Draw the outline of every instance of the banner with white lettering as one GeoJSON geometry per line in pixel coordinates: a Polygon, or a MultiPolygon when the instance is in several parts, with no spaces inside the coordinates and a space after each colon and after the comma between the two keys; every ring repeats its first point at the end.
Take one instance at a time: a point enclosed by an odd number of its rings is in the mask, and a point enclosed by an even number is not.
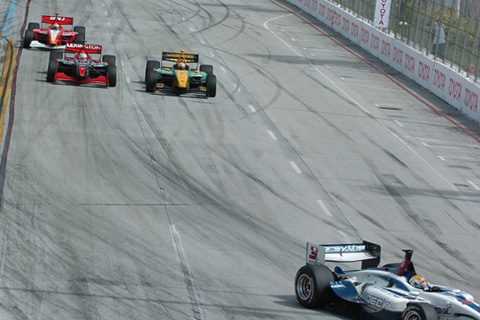
{"type": "Polygon", "coordinates": [[[392,0],[376,0],[376,5],[374,19],[374,26],[376,27],[387,28],[389,24],[390,12],[391,4],[392,0]]]}

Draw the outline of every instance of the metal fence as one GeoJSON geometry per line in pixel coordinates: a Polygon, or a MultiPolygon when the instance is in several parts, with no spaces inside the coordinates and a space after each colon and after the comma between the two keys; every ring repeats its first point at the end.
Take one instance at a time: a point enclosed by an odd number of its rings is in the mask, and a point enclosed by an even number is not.
{"type": "MultiPolygon", "coordinates": [[[[392,0],[390,23],[383,31],[391,34],[397,39],[425,54],[448,65],[452,68],[477,82],[480,71],[480,0],[392,0]]],[[[358,18],[373,24],[376,0],[328,0],[338,5],[358,18]]]]}

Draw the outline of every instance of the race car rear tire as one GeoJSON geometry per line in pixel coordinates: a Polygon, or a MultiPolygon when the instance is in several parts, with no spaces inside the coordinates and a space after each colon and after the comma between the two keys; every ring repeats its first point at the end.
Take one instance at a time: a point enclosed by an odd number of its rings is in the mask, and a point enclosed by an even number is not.
{"type": "Polygon", "coordinates": [[[325,308],[332,300],[333,296],[333,292],[330,286],[330,281],[334,281],[334,277],[330,269],[324,265],[305,265],[298,270],[295,279],[295,291],[297,300],[303,307],[310,308],[325,308]]]}
{"type": "Polygon", "coordinates": [[[146,92],[155,92],[156,90],[157,81],[158,77],[158,73],[152,68],[152,69],[146,71],[146,92]]]}
{"type": "Polygon", "coordinates": [[[160,68],[160,62],[158,61],[148,60],[150,61],[147,61],[146,69],[145,74],[145,83],[147,82],[147,78],[149,70],[151,70],[155,69],[160,68]]]}
{"type": "Polygon", "coordinates": [[[116,68],[115,64],[109,64],[107,67],[107,73],[108,87],[115,87],[116,85],[116,68]]]}
{"type": "Polygon", "coordinates": [[[200,71],[204,72],[208,75],[213,75],[213,66],[211,65],[200,65],[200,71]]]}
{"type": "Polygon", "coordinates": [[[51,60],[62,59],[63,57],[63,53],[58,51],[51,51],[50,54],[49,60],[51,60]]]}
{"type": "Polygon", "coordinates": [[[401,320],[438,320],[438,315],[435,309],[432,305],[425,303],[409,303],[407,307],[402,314],[401,320]]]}
{"type": "Polygon", "coordinates": [[[75,43],[79,44],[83,44],[85,40],[85,32],[86,34],[85,27],[83,26],[75,26],[73,31],[78,32],[78,33],[75,38],[75,43]]]}
{"type": "Polygon", "coordinates": [[[50,59],[49,62],[47,72],[47,82],[54,82],[55,80],[55,76],[57,71],[58,65],[58,61],[57,61],[54,59],[50,59]]]}
{"type": "Polygon", "coordinates": [[[105,62],[107,62],[110,66],[110,64],[112,65],[116,65],[116,57],[113,55],[105,55],[102,57],[102,61],[105,62]]]}
{"type": "Polygon", "coordinates": [[[40,28],[40,24],[35,22],[30,22],[28,25],[27,31],[28,30],[38,29],[40,28]]]}
{"type": "Polygon", "coordinates": [[[30,48],[30,45],[33,40],[34,34],[32,30],[26,30],[25,33],[24,37],[23,46],[25,48],[30,48]]]}
{"type": "Polygon", "coordinates": [[[207,97],[215,97],[216,95],[216,76],[212,74],[207,76],[206,87],[207,85],[207,97]]]}

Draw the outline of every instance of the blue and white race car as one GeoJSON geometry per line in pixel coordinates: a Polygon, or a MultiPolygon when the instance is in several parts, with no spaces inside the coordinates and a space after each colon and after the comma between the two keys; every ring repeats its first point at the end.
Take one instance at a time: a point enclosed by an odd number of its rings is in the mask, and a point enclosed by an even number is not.
{"type": "Polygon", "coordinates": [[[411,258],[414,250],[405,250],[404,262],[389,264],[379,267],[381,249],[380,245],[365,241],[363,243],[332,245],[317,245],[307,242],[307,252],[306,265],[298,270],[295,280],[295,291],[298,302],[303,306],[309,308],[339,307],[342,309],[357,310],[362,319],[415,320],[469,320],[473,319],[480,320],[480,306],[474,302],[472,295],[460,290],[438,285],[429,284],[424,278],[416,273],[411,258]],[[325,264],[327,261],[343,263],[361,261],[362,265],[360,270],[345,271],[337,265],[332,272],[325,264]]]}

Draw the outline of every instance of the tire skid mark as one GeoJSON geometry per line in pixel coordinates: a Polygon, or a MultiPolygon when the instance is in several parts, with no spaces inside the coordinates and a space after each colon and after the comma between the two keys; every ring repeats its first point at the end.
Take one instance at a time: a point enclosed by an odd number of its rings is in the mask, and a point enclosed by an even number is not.
{"type": "MultiPolygon", "coordinates": [[[[477,282],[477,273],[476,275],[474,265],[472,269],[474,274],[467,277],[464,275],[466,274],[465,270],[469,270],[469,268],[463,268],[459,269],[450,263],[451,259],[442,259],[441,265],[447,270],[442,271],[439,267],[435,271],[436,275],[439,276],[450,279],[455,283],[463,282],[467,284],[471,285],[477,282]]],[[[382,239],[392,247],[414,248],[418,247],[418,243],[412,242],[401,236],[396,236],[394,232],[391,237],[385,237],[382,239]]],[[[460,251],[454,249],[448,248],[452,256],[454,261],[459,261],[457,260],[465,261],[460,251]]],[[[430,258],[423,263],[421,259],[414,263],[424,269],[431,269],[430,258]]],[[[439,246],[443,251],[448,245],[436,239],[433,245],[439,246]]],[[[434,260],[437,260],[437,256],[435,256],[434,260]]],[[[473,287],[479,288],[479,286],[475,286],[473,287]]]]}
{"type": "MultiPolygon", "coordinates": [[[[104,6],[108,11],[111,17],[114,13],[118,11],[121,15],[123,18],[114,32],[115,35],[120,34],[126,34],[122,32],[128,25],[128,27],[132,33],[137,34],[138,34],[137,30],[136,30],[121,7],[117,2],[112,2],[112,4],[110,7],[104,6]]],[[[139,37],[135,37],[135,42],[140,41],[144,41],[139,37]]]]}
{"type": "MultiPolygon", "coordinates": [[[[276,86],[277,90],[276,94],[273,95],[271,100],[263,106],[258,112],[262,117],[268,128],[271,128],[280,134],[281,132],[265,111],[265,109],[274,104],[281,97],[281,93],[285,93],[330,126],[330,127],[350,141],[352,141],[352,138],[346,134],[339,128],[325,118],[319,113],[299,98],[287,88],[281,85],[274,75],[268,72],[265,68],[239,55],[233,55],[256,70],[262,76],[276,86]]],[[[325,193],[328,194],[318,179],[309,168],[302,157],[288,140],[287,138],[282,135],[278,138],[284,143],[283,146],[289,151],[296,155],[300,161],[307,170],[308,174],[325,193]]],[[[350,223],[342,213],[342,217],[346,224],[348,224],[355,233],[358,234],[354,227],[350,223]]],[[[334,227],[336,225],[328,221],[321,221],[334,227]]],[[[218,49],[215,50],[220,51],[225,54],[231,54],[231,53],[218,49]]],[[[287,199],[283,199],[286,201],[292,205],[292,202],[287,199]]],[[[309,212],[299,207],[303,212],[309,212]]],[[[221,86],[226,93],[228,91],[222,86],[221,86]]],[[[235,97],[230,96],[233,102],[235,97]]],[[[225,68],[229,67],[224,63],[225,68]]],[[[341,211],[336,207],[339,212],[341,211]]]]}
{"type": "MultiPolygon", "coordinates": [[[[156,11],[156,18],[160,18],[164,24],[168,29],[168,30],[173,31],[174,27],[189,22],[193,19],[199,16],[200,9],[198,7],[197,10],[187,17],[183,17],[182,12],[177,10],[171,10],[170,14],[171,13],[173,12],[176,14],[181,18],[180,21],[174,22],[169,24],[166,20],[163,19],[163,12],[160,12],[156,11]]],[[[184,6],[183,3],[182,6],[184,6]]]]}
{"type": "MultiPolygon", "coordinates": [[[[265,78],[275,85],[277,88],[277,92],[272,96],[272,100],[265,104],[262,108],[267,108],[275,103],[280,97],[280,93],[284,92],[301,104],[311,112],[320,117],[324,121],[329,122],[324,118],[320,114],[307,104],[302,101],[292,92],[288,91],[288,89],[280,84],[275,75],[270,73],[260,65],[253,62],[240,55],[233,55],[235,57],[241,60],[245,63],[249,65],[253,68],[265,78]]],[[[225,91],[232,101],[236,101],[234,100],[233,93],[229,94],[227,89],[221,83],[217,84],[225,91]]],[[[240,78],[233,72],[229,72],[236,77],[236,88],[240,88],[240,78]]],[[[222,53],[231,55],[231,53],[220,49],[211,47],[215,52],[218,51],[222,52],[222,53]]],[[[216,60],[222,60],[224,68],[231,71],[227,64],[223,59],[220,58],[216,60]]],[[[269,53],[267,63],[271,60],[271,54],[269,48],[265,48],[269,53]]],[[[331,123],[328,124],[332,126],[337,130],[340,134],[342,131],[331,123]]],[[[241,108],[246,116],[249,116],[244,110],[242,105],[241,108]]],[[[258,41],[258,39],[251,37],[256,41],[258,41]]],[[[350,141],[351,137],[346,136],[350,141]]],[[[346,135],[342,133],[344,136],[346,135]]]]}
{"type": "MultiPolygon", "coordinates": [[[[467,262],[467,259],[461,255],[461,253],[448,247],[448,245],[441,245],[441,240],[437,237],[438,233],[438,227],[433,220],[425,220],[415,211],[404,197],[402,193],[399,189],[408,189],[408,186],[406,185],[394,175],[388,174],[381,174],[380,171],[371,161],[364,159],[365,163],[370,166],[373,172],[383,187],[383,188],[390,196],[403,210],[411,220],[412,224],[412,228],[417,229],[418,233],[425,233],[428,239],[430,239],[433,243],[437,245],[444,251],[453,258],[462,260],[468,267],[473,269],[475,266],[467,262]]],[[[411,172],[414,177],[423,184],[428,185],[428,183],[415,173],[411,172]]],[[[440,193],[432,189],[431,192],[445,199],[440,193]]]]}
{"type": "MultiPolygon", "coordinates": [[[[155,134],[157,141],[166,155],[174,169],[155,163],[154,159],[151,160],[154,173],[159,184],[159,188],[163,189],[160,185],[160,177],[168,182],[172,186],[177,186],[178,189],[191,197],[193,202],[203,205],[210,205],[219,210],[217,212],[228,213],[228,218],[232,220],[256,230],[260,233],[265,235],[265,239],[274,239],[273,242],[280,241],[284,241],[289,243],[293,246],[296,244],[294,239],[284,237],[282,232],[273,226],[265,226],[260,222],[249,212],[227,198],[206,186],[189,174],[189,171],[182,167],[180,159],[176,155],[169,142],[164,138],[159,129],[155,134]]],[[[258,253],[264,258],[271,255],[263,246],[258,249],[258,253]]],[[[149,130],[154,130],[151,126],[149,130]]],[[[272,261],[275,258],[271,257],[272,261]]],[[[141,112],[137,114],[140,116],[141,112]]]]}
{"type": "Polygon", "coordinates": [[[319,217],[316,212],[312,212],[308,209],[299,204],[278,192],[271,186],[267,184],[259,178],[256,174],[248,172],[244,170],[237,164],[231,162],[228,160],[232,158],[237,159],[241,159],[237,155],[241,153],[234,150],[230,151],[231,157],[227,157],[221,154],[213,148],[211,148],[211,152],[215,154],[238,172],[240,173],[249,180],[262,189],[277,198],[283,201],[304,214],[319,220],[323,223],[328,225],[338,230],[339,225],[337,220],[332,220],[327,218],[319,217]]]}
{"type": "MultiPolygon", "coordinates": [[[[135,46],[141,49],[140,51],[144,53],[145,61],[149,58],[150,54],[149,53],[146,45],[142,38],[137,36],[138,32],[131,23],[127,16],[120,6],[114,2],[109,8],[105,3],[104,8],[108,11],[110,16],[118,10],[123,18],[120,23],[119,22],[112,33],[112,42],[116,51],[117,55],[121,62],[123,62],[121,58],[123,52],[128,59],[131,63],[131,58],[129,53],[124,48],[122,53],[120,52],[116,43],[119,36],[124,36],[130,34],[123,31],[128,26],[134,35],[130,36],[137,45],[135,46]]],[[[141,70],[137,68],[133,68],[137,76],[140,81],[143,79],[141,70]]],[[[120,71],[123,71],[124,64],[120,64],[120,71]]],[[[145,11],[151,14],[149,10],[145,11]]],[[[124,72],[120,73],[125,76],[124,72]]],[[[132,62],[131,65],[135,65],[132,62]]]]}
{"type": "MultiPolygon", "coordinates": [[[[154,126],[150,123],[151,119],[145,113],[135,101],[133,89],[128,88],[133,104],[137,118],[143,137],[150,161],[150,165],[155,175],[158,188],[163,197],[168,220],[171,229],[173,245],[180,263],[181,269],[184,276],[184,280],[194,315],[194,320],[205,320],[204,312],[201,307],[200,302],[192,273],[189,267],[186,255],[181,242],[180,233],[177,231],[168,214],[168,207],[166,203],[165,190],[160,186],[159,171],[155,169],[155,158],[149,142],[148,143],[146,128],[141,124],[145,122],[152,133],[157,137],[154,130],[154,126]]],[[[118,30],[128,24],[128,23],[122,23],[115,31],[115,33],[121,32],[118,30]]],[[[129,19],[127,17],[120,8],[117,8],[123,16],[125,21],[129,19]]],[[[171,155],[171,152],[166,151],[166,153],[171,155]]],[[[163,145],[164,150],[167,149],[165,145],[163,145]]],[[[172,161],[178,164],[180,161],[172,161]]],[[[164,306],[163,309],[168,312],[164,306]]],[[[131,30],[135,32],[134,29],[131,30]]],[[[127,56],[129,55],[125,52],[127,56]]]]}
{"type": "MultiPolygon", "coordinates": [[[[324,117],[316,110],[306,103],[301,100],[295,93],[291,91],[286,87],[282,86],[275,75],[269,72],[264,68],[260,65],[253,62],[239,55],[232,55],[235,57],[243,61],[243,63],[247,64],[254,68],[258,73],[277,87],[276,94],[272,95],[272,99],[262,106],[259,111],[263,111],[269,107],[274,105],[276,101],[280,99],[282,93],[287,94],[291,98],[301,105],[314,115],[324,122],[337,133],[350,141],[354,140],[340,128],[324,117]]],[[[269,119],[269,128],[272,128],[278,132],[279,132],[279,128],[269,119]]],[[[217,49],[219,51],[226,54],[231,54],[231,53],[217,49]]],[[[229,70],[228,66],[224,63],[224,67],[229,70]]],[[[221,87],[225,89],[225,93],[227,90],[220,84],[221,87]]],[[[249,117],[249,114],[245,113],[245,115],[249,117]]],[[[284,141],[287,138],[282,137],[284,141]]],[[[238,84],[240,81],[238,77],[238,84]]],[[[234,100],[233,96],[231,100],[234,100]]],[[[241,109],[244,109],[243,105],[241,109]]],[[[244,90],[247,92],[249,90],[244,90]]],[[[266,118],[268,116],[265,114],[266,118]]]]}
{"type": "MultiPolygon", "coordinates": [[[[135,111],[148,152],[150,165],[153,171],[159,188],[163,194],[162,181],[168,181],[172,188],[190,196],[191,200],[202,205],[210,205],[224,214],[220,218],[235,221],[240,225],[257,230],[269,241],[273,243],[280,240],[289,243],[293,248],[297,244],[294,238],[285,237],[280,229],[272,225],[264,225],[250,212],[215,190],[213,190],[207,185],[190,174],[189,170],[183,166],[181,160],[176,153],[174,148],[149,116],[147,111],[142,109],[143,103],[135,104],[135,111]],[[158,150],[159,147],[164,152],[168,161],[167,166],[156,161],[152,150],[158,150]],[[159,146],[153,146],[148,137],[153,134],[159,146]]],[[[181,264],[193,308],[196,317],[203,317],[200,306],[200,300],[196,293],[195,283],[191,282],[193,277],[188,265],[179,233],[174,224],[170,221],[170,226],[175,248],[181,264]]],[[[276,260],[264,247],[252,244],[255,249],[252,254],[260,256],[264,259],[276,260]]],[[[167,27],[166,33],[178,38],[178,35],[173,28],[169,27],[164,18],[156,13],[158,19],[167,27]]],[[[279,97],[274,95],[268,105],[274,104],[279,97]]],[[[254,175],[244,171],[251,179],[255,179],[254,175]]],[[[271,188],[261,181],[257,182],[267,188],[271,188]]],[[[229,158],[224,161],[234,167],[229,158]]],[[[277,93],[281,93],[282,88],[278,86],[277,93]]],[[[233,94],[230,94],[231,101],[235,101],[233,94]]],[[[160,100],[164,102],[164,97],[156,97],[160,100]]],[[[168,210],[168,205],[165,198],[165,206],[168,210]]],[[[273,75],[269,75],[270,79],[274,81],[273,75]]],[[[242,94],[248,94],[248,92],[242,90],[242,94]]],[[[132,90],[131,95],[134,101],[134,94],[132,90]]],[[[246,115],[244,107],[241,111],[246,115]]],[[[183,39],[179,38],[181,44],[183,39]]],[[[143,78],[143,74],[139,78],[143,78]]],[[[239,80],[236,75],[239,84],[239,80]]]]}
{"type": "MultiPolygon", "coordinates": [[[[202,5],[195,1],[196,4],[208,17],[209,22],[208,22],[206,27],[202,28],[189,34],[192,35],[199,34],[212,28],[219,25],[223,24],[227,19],[232,18],[231,12],[237,13],[233,10],[232,10],[226,5],[222,1],[217,1],[225,8],[225,13],[223,17],[217,22],[213,22],[214,18],[210,12],[206,9],[204,9],[202,5]]],[[[239,28],[231,27],[231,29],[236,31],[236,34],[222,41],[224,43],[232,40],[243,34],[246,28],[246,24],[243,19],[239,19],[241,22],[241,27],[239,28]]],[[[238,13],[237,16],[241,16],[238,13]]],[[[254,39],[257,41],[259,39],[254,39]]]]}
{"type": "Polygon", "coordinates": [[[212,22],[214,21],[213,17],[209,12],[209,11],[203,8],[201,4],[196,1],[195,2],[195,3],[200,9],[206,13],[209,18],[210,22],[208,26],[204,28],[197,31],[196,32],[196,33],[200,33],[216,26],[221,24],[225,21],[230,17],[230,8],[222,2],[218,1],[225,10],[225,13],[223,17],[218,21],[216,22],[212,22]]]}
{"type": "Polygon", "coordinates": [[[480,143],[480,138],[472,132],[465,127],[458,123],[452,118],[425,100],[419,95],[405,86],[381,69],[371,62],[343,44],[338,40],[328,34],[320,28],[315,25],[306,18],[302,17],[302,13],[295,12],[287,7],[281,4],[276,0],[268,0],[268,1],[293,15],[330,40],[344,50],[348,52],[375,70],[400,88],[421,103],[432,111],[439,116],[443,118],[452,124],[456,127],[461,131],[470,137],[477,142],[480,143]]]}
{"type": "MultiPolygon", "coordinates": [[[[184,277],[184,281],[186,285],[189,296],[190,301],[192,305],[195,320],[201,320],[205,319],[204,312],[200,305],[197,291],[193,275],[190,269],[181,239],[180,234],[173,223],[169,220],[171,230],[172,240],[174,247],[176,251],[180,266],[184,277]]],[[[164,209],[167,210],[167,205],[164,209]]]]}
{"type": "MultiPolygon", "coordinates": [[[[150,301],[154,303],[147,303],[146,308],[153,314],[154,319],[175,319],[175,317],[169,312],[168,307],[168,303],[161,298],[159,294],[159,290],[153,289],[155,290],[145,290],[144,293],[146,297],[145,301],[150,301]],[[157,305],[161,307],[161,311],[163,311],[163,314],[159,314],[157,309],[151,306],[153,305],[157,305]]],[[[147,277],[150,271],[145,270],[145,267],[141,260],[136,259],[132,259],[136,269],[139,270],[138,275],[140,278],[140,282],[144,285],[151,287],[151,281],[150,277],[147,277]]],[[[135,319],[134,313],[137,311],[132,309],[131,312],[126,319],[135,319]]],[[[124,284],[123,284],[126,288],[128,285],[124,273],[120,273],[122,277],[124,284]]]]}
{"type": "MultiPolygon", "coordinates": [[[[3,191],[5,180],[6,165],[15,116],[15,103],[18,73],[18,69],[20,64],[23,51],[23,47],[20,47],[17,54],[13,74],[10,104],[9,109],[9,116],[7,130],[5,137],[5,142],[2,154],[2,160],[0,166],[0,181],[1,185],[0,194],[0,201],[3,201],[3,191]]],[[[69,294],[76,295],[80,297],[90,297],[91,295],[89,291],[87,282],[83,282],[71,275],[71,276],[68,282],[70,286],[69,294]]],[[[85,315],[90,319],[94,315],[98,317],[98,311],[95,306],[87,299],[83,299],[80,303],[80,307],[85,315]]],[[[78,255],[75,255],[75,252],[66,239],[60,239],[63,244],[63,248],[67,248],[66,252],[69,252],[70,256],[75,262],[72,266],[78,266],[82,261],[78,255]]],[[[22,43],[25,29],[27,24],[30,8],[31,0],[28,0],[25,6],[25,14],[23,24],[20,31],[21,36],[20,43],[22,43]]],[[[36,297],[40,304],[42,300],[42,292],[38,290],[30,290],[36,297]]],[[[27,314],[26,316],[21,309],[16,308],[13,312],[17,313],[18,316],[21,311],[22,313],[22,318],[27,318],[27,314]]]]}
{"type": "MultiPolygon", "coordinates": [[[[413,97],[436,114],[442,117],[454,125],[454,126],[477,142],[480,142],[480,138],[466,128],[459,124],[450,117],[442,112],[411,90],[403,85],[378,67],[369,61],[350,49],[309,21],[301,15],[280,4],[275,0],[268,0],[272,3],[282,8],[286,11],[295,16],[323,35],[329,38],[334,43],[360,60],[367,65],[381,74],[391,81],[401,89],[413,97]]],[[[411,218],[415,221],[415,213],[408,207],[408,203],[401,199],[401,195],[397,195],[395,190],[387,187],[386,189],[396,201],[401,202],[399,204],[411,218]]],[[[461,191],[454,188],[460,197],[465,198],[464,194],[461,191]]],[[[435,239],[435,231],[430,231],[431,235],[430,239],[435,239]]],[[[447,182],[448,182],[444,177],[439,174],[436,170],[432,168],[434,172],[447,182]]],[[[446,250],[445,247],[440,247],[450,255],[451,249],[446,250]]],[[[414,150],[410,148],[420,159],[426,162],[423,158],[418,155],[414,150]]],[[[378,120],[377,119],[367,112],[367,115],[374,120],[378,120]]],[[[398,138],[396,134],[391,133],[396,137],[398,138]]],[[[439,193],[439,195],[443,197],[443,195],[439,193]]]]}
{"type": "MultiPolygon", "coordinates": [[[[92,0],[88,0],[89,3],[85,5],[80,5],[79,3],[75,3],[73,6],[73,10],[69,10],[68,12],[68,16],[77,17],[77,12],[81,11],[80,17],[81,17],[78,21],[74,19],[75,25],[79,26],[83,26],[88,25],[88,20],[89,22],[91,17],[94,10],[95,6],[92,2],[92,0]]],[[[54,8],[58,8],[58,5],[55,4],[54,8]]]]}

